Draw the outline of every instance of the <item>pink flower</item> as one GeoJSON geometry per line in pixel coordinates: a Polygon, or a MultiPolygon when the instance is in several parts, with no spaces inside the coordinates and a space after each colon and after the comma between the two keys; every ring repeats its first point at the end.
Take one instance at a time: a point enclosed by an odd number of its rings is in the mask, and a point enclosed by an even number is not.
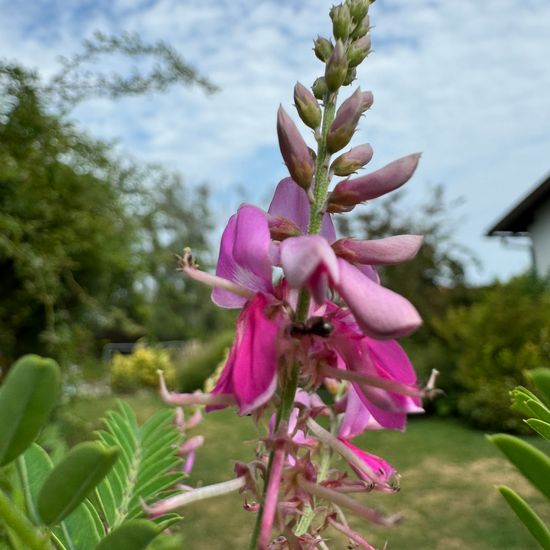
{"type": "MultiPolygon", "coordinates": [[[[421,239],[416,236],[404,236],[376,241],[359,241],[351,239],[336,241],[334,229],[329,216],[325,215],[321,235],[306,235],[286,238],[280,244],[280,263],[291,288],[307,288],[320,306],[325,302],[329,286],[339,293],[352,312],[362,330],[367,334],[380,338],[393,338],[408,335],[421,324],[420,316],[410,302],[392,291],[377,284],[377,277],[370,263],[396,263],[412,257],[418,250],[421,239]]],[[[287,179],[279,183],[269,209],[269,214],[284,217],[305,232],[309,218],[309,204],[306,193],[291,180],[287,179]]]]}
{"type": "MultiPolygon", "coordinates": [[[[366,452],[350,443],[347,439],[339,438],[340,441],[347,447],[364,463],[366,467],[374,472],[380,482],[396,488],[398,487],[399,476],[391,465],[383,459],[375,455],[366,452]]],[[[369,478],[365,475],[364,471],[360,469],[353,464],[349,464],[361,480],[369,481],[369,478]]]]}
{"type": "MultiPolygon", "coordinates": [[[[337,241],[330,215],[324,215],[321,235],[304,235],[273,241],[270,234],[270,220],[277,216],[279,227],[290,227],[294,231],[306,232],[310,207],[306,192],[291,180],[287,179],[279,183],[268,213],[246,204],[230,219],[222,237],[216,276],[208,275],[187,264],[182,268],[190,275],[214,286],[212,299],[223,307],[242,307],[235,338],[227,363],[212,393],[210,411],[235,401],[241,414],[248,414],[266,404],[275,393],[279,363],[286,360],[289,365],[296,360],[296,340],[300,343],[303,355],[298,358],[309,375],[319,383],[327,376],[351,381],[363,406],[379,425],[402,430],[407,412],[418,409],[418,392],[412,367],[396,341],[380,342],[372,338],[391,338],[409,333],[421,323],[415,309],[407,300],[378,284],[376,275],[370,264],[360,262],[389,263],[413,256],[420,240],[412,235],[370,243],[348,239],[337,241]],[[325,334],[294,327],[295,292],[304,287],[309,289],[317,304],[310,307],[312,319],[327,317],[326,324],[331,329],[325,334]],[[336,291],[349,307],[349,311],[327,300],[329,289],[336,291]],[[281,265],[285,277],[278,285],[273,283],[273,267],[281,265]]],[[[201,396],[205,404],[209,399],[201,396]]]]}

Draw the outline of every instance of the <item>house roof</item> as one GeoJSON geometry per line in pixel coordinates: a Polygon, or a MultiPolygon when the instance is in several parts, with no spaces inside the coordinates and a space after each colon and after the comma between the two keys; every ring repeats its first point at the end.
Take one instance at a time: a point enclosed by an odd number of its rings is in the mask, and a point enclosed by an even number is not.
{"type": "Polygon", "coordinates": [[[527,233],[529,227],[533,221],[535,211],[545,202],[550,200],[550,174],[548,174],[543,181],[539,184],[485,233],[489,236],[512,235],[519,235],[527,233]]]}

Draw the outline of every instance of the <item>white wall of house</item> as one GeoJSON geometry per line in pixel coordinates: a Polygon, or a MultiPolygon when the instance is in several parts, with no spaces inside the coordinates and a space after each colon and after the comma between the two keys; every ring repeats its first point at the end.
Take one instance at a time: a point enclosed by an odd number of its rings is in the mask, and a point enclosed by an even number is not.
{"type": "Polygon", "coordinates": [[[541,276],[545,276],[550,274],[550,199],[544,203],[535,211],[534,220],[529,228],[529,232],[533,243],[537,274],[541,276]]]}

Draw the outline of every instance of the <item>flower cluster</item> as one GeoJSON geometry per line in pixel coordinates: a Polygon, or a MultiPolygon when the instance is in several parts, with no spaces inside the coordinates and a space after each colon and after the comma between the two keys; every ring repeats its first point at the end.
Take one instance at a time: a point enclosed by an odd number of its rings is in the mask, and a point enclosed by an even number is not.
{"type": "Polygon", "coordinates": [[[351,440],[368,429],[404,429],[408,413],[422,412],[421,399],[426,390],[419,389],[414,369],[396,339],[410,335],[422,322],[411,302],[381,285],[375,266],[399,263],[414,258],[421,244],[421,236],[403,235],[365,242],[351,237],[337,238],[331,214],[348,212],[359,204],[395,190],[407,182],[415,171],[420,155],[409,155],[369,174],[353,178],[353,174],[369,162],[374,152],[368,143],[353,148],[332,160],[331,156],[349,145],[361,117],[373,103],[372,93],[358,89],[336,109],[338,90],[355,79],[356,69],[370,51],[368,0],[349,0],[331,10],[335,42],[319,37],[315,42],[315,54],[325,63],[325,73],[314,84],[311,91],[298,82],[294,90],[295,107],[302,121],[313,130],[318,152],[310,150],[290,116],[280,107],[277,117],[277,132],[281,153],[291,177],[280,181],[267,211],[246,203],[230,219],[224,231],[215,275],[200,270],[188,249],[179,261],[183,273],[212,287],[212,299],[219,307],[240,309],[234,341],[226,365],[210,393],[178,394],[169,392],[162,381],[162,395],[169,404],[205,404],[208,411],[235,405],[240,415],[252,415],[256,421],[270,417],[269,428],[252,463],[236,465],[236,479],[185,493],[159,505],[161,511],[234,489],[246,494],[245,508],[259,516],[250,548],[326,548],[322,533],[329,525],[345,534],[353,546],[372,548],[363,538],[349,527],[343,509],[351,511],[370,521],[385,525],[395,524],[399,517],[386,517],[349,495],[377,490],[391,494],[399,488],[399,477],[390,464],[352,444],[351,440]],[[342,457],[350,470],[340,471],[333,462],[342,457]],[[345,177],[329,191],[329,185],[335,176],[345,177]]]}

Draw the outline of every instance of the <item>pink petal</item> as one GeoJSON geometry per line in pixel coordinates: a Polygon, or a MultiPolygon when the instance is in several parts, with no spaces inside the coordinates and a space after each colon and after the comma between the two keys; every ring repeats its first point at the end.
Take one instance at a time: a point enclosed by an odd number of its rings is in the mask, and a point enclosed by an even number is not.
{"type": "Polygon", "coordinates": [[[354,264],[396,264],[407,261],[415,257],[420,247],[423,237],[416,235],[400,235],[381,239],[371,240],[358,240],[351,238],[340,239],[333,244],[333,249],[338,256],[354,264]]]}
{"type": "MultiPolygon", "coordinates": [[[[383,389],[353,382],[353,387],[361,402],[377,423],[387,429],[403,430],[406,424],[406,418],[409,398],[404,396],[389,392],[383,389]]],[[[331,345],[344,361],[346,369],[373,376],[380,376],[371,357],[366,338],[357,339],[343,333],[334,335],[331,339],[331,345]]],[[[357,402],[352,402],[353,406],[360,411],[361,409],[357,402]]],[[[360,429],[357,427],[353,427],[349,430],[360,429]]]]}
{"type": "Polygon", "coordinates": [[[380,429],[381,427],[374,419],[359,397],[359,396],[351,383],[347,389],[346,408],[338,434],[340,438],[346,438],[350,439],[359,435],[368,430],[380,429]]]}
{"type": "Polygon", "coordinates": [[[278,356],[277,343],[280,325],[282,321],[280,313],[274,320],[266,316],[267,298],[262,294],[258,294],[244,309],[239,319],[241,337],[235,340],[228,364],[224,370],[230,369],[231,382],[220,379],[215,391],[220,387],[226,390],[230,388],[234,395],[242,415],[247,414],[264,404],[270,399],[276,389],[277,379],[278,356]]]}
{"type": "MultiPolygon", "coordinates": [[[[387,483],[392,481],[396,476],[396,471],[387,461],[375,455],[366,452],[352,444],[344,438],[340,437],[338,439],[345,445],[371,469],[375,472],[382,483],[387,483]]],[[[359,470],[353,467],[353,464],[352,467],[356,472],[358,476],[366,481],[369,479],[359,470]]]]}
{"type": "MultiPolygon", "coordinates": [[[[272,292],[271,240],[266,213],[253,205],[242,205],[235,215],[231,217],[222,236],[218,261],[216,275],[254,292],[272,292]]],[[[230,308],[242,307],[247,300],[224,289],[217,288],[212,291],[212,299],[218,306],[230,308]]]]}
{"type": "Polygon", "coordinates": [[[356,205],[364,201],[376,198],[392,191],[404,185],[412,176],[420,158],[420,154],[412,154],[397,160],[372,173],[353,179],[347,179],[340,182],[336,185],[329,199],[328,212],[350,211],[356,205]]]}
{"type": "Polygon", "coordinates": [[[310,235],[298,237],[288,238],[280,244],[281,264],[287,281],[292,288],[301,288],[306,287],[310,289],[317,303],[322,304],[327,295],[329,279],[332,284],[337,284],[340,279],[336,256],[325,238],[317,235],[310,235]]]}
{"type": "Polygon", "coordinates": [[[336,286],[337,290],[352,312],[361,329],[368,335],[378,338],[394,338],[408,335],[420,326],[422,321],[418,313],[409,301],[397,294],[375,283],[355,267],[344,260],[337,259],[340,272],[340,281],[336,286]]]}
{"type": "MultiPolygon", "coordinates": [[[[268,210],[269,214],[275,216],[281,216],[286,218],[293,222],[299,227],[303,234],[307,234],[310,212],[310,203],[307,196],[307,193],[290,178],[280,180],[268,210]]],[[[329,213],[324,215],[320,234],[326,238],[331,243],[336,240],[336,232],[329,213]]]]}

